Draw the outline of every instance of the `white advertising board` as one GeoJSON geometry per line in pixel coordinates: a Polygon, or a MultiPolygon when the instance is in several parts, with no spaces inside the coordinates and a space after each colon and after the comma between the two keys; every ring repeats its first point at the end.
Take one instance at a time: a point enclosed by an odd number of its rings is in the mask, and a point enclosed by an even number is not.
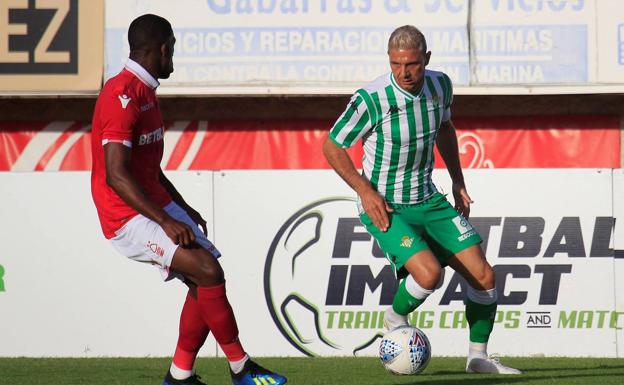
{"type": "MultiPolygon", "coordinates": [[[[241,339],[248,353],[258,356],[328,356],[375,355],[384,310],[391,302],[397,282],[384,257],[358,219],[352,191],[331,171],[265,171],[175,172],[169,176],[189,202],[204,214],[209,223],[210,236],[224,255],[221,260],[226,276],[229,297],[238,320],[241,339]]],[[[515,169],[471,170],[465,171],[469,192],[475,201],[470,218],[482,235],[487,256],[498,276],[499,306],[489,351],[507,355],[623,357],[624,302],[621,293],[624,280],[622,221],[624,217],[624,171],[597,169],[515,169]]],[[[88,172],[24,173],[0,173],[3,251],[0,257],[0,307],[3,313],[3,326],[0,330],[0,356],[171,356],[176,342],[178,318],[186,288],[179,282],[162,283],[157,269],[124,259],[103,239],[89,193],[88,172]]],[[[463,356],[467,350],[468,330],[463,311],[464,282],[448,268],[437,290],[411,317],[411,321],[427,333],[437,356],[463,356]]],[[[448,176],[441,170],[435,178],[442,191],[450,191],[448,176]]],[[[202,356],[220,355],[212,338],[201,351],[202,356]]]]}
{"type": "Polygon", "coordinates": [[[596,25],[598,36],[597,42],[598,46],[599,56],[598,83],[622,83],[624,76],[624,3],[618,0],[599,0],[597,3],[597,20],[600,20],[596,25]]]}
{"type": "MultiPolygon", "coordinates": [[[[237,307],[243,341],[259,355],[375,355],[375,341],[382,326],[382,312],[391,302],[396,283],[382,255],[358,220],[352,193],[337,176],[325,171],[267,172],[226,171],[215,177],[215,221],[218,244],[228,257],[223,260],[226,270],[253,283],[253,290],[233,282],[229,287],[233,303],[252,303],[251,307],[237,307]],[[267,305],[270,317],[260,317],[267,305]]],[[[472,215],[484,238],[487,255],[497,274],[500,303],[490,350],[506,355],[599,356],[616,356],[616,326],[624,316],[614,308],[614,264],[611,234],[613,228],[611,170],[466,170],[466,178],[475,203],[472,215]]],[[[463,283],[448,267],[441,286],[412,317],[412,321],[427,333],[436,355],[464,355],[467,348],[468,330],[463,314],[463,283]]],[[[445,173],[439,173],[444,191],[450,191],[445,173]]]]}
{"type": "MultiPolygon", "coordinates": [[[[615,251],[614,266],[615,264],[615,305],[616,311],[624,314],[624,169],[617,169],[613,171],[614,218],[616,218],[616,222],[613,234],[613,247],[615,251]]],[[[617,321],[616,325],[616,337],[618,357],[624,357],[624,317],[620,317],[617,321]]]]}
{"type": "Polygon", "coordinates": [[[471,78],[474,84],[583,84],[596,83],[595,72],[596,53],[595,42],[595,0],[565,0],[561,1],[523,0],[503,0],[481,1],[472,1],[471,32],[471,47],[474,53],[471,65],[473,70],[471,78]]]}
{"type": "Polygon", "coordinates": [[[163,14],[172,23],[176,37],[175,71],[159,90],[166,94],[348,94],[389,70],[386,48],[389,35],[394,28],[406,24],[416,25],[425,33],[432,56],[429,68],[445,71],[453,80],[456,94],[533,94],[607,92],[620,92],[624,87],[622,76],[624,37],[623,5],[617,0],[379,0],[297,0],[289,1],[267,0],[248,1],[236,0],[144,0],[140,1],[106,0],[105,77],[110,78],[121,69],[128,55],[127,28],[134,18],[145,13],[163,14]]]}
{"type": "MultiPolygon", "coordinates": [[[[0,211],[2,215],[2,229],[0,237],[3,247],[0,257],[0,306],[3,325],[0,329],[0,356],[55,356],[78,357],[123,356],[171,356],[175,349],[179,316],[185,297],[185,286],[178,281],[163,283],[159,271],[152,266],[130,261],[116,252],[102,234],[90,193],[90,174],[85,172],[39,173],[15,173],[0,173],[0,211]]],[[[204,214],[212,213],[212,173],[167,173],[188,201],[204,214]]],[[[209,356],[217,355],[216,344],[211,336],[200,354],[209,356]]],[[[209,230],[213,228],[211,215],[206,215],[209,230]]]]}
{"type": "Polygon", "coordinates": [[[163,82],[163,92],[169,87],[219,87],[221,93],[238,92],[241,86],[263,88],[298,87],[312,93],[319,93],[319,87],[342,87],[342,93],[349,92],[389,70],[386,52],[388,38],[393,29],[403,24],[417,24],[428,37],[430,47],[433,51],[431,67],[446,70],[457,84],[469,84],[466,17],[468,0],[432,0],[422,1],[388,0],[380,1],[366,0],[344,1],[329,0],[311,1],[307,0],[287,1],[268,0],[250,1],[215,0],[181,0],[174,2],[163,0],[131,2],[124,0],[107,0],[106,5],[106,77],[114,76],[122,67],[128,53],[126,32],[131,20],[144,13],[155,13],[165,16],[172,23],[177,40],[174,61],[176,69],[169,81],[163,82]]]}

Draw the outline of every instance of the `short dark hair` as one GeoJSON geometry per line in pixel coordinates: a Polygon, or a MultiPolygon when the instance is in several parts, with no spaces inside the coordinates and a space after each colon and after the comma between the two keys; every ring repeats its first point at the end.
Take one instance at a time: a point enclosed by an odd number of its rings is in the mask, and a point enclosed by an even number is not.
{"type": "Polygon", "coordinates": [[[128,34],[128,40],[131,52],[132,51],[149,49],[154,46],[158,47],[166,42],[167,40],[173,33],[171,25],[165,18],[152,14],[145,14],[133,20],[129,27],[128,34]]]}

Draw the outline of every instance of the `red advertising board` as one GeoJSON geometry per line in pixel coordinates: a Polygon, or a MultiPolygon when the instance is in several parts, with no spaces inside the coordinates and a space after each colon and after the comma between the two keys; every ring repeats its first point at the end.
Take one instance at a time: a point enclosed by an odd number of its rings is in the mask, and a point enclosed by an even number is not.
{"type": "MultiPolygon", "coordinates": [[[[468,118],[455,118],[458,134],[460,158],[464,168],[620,168],[620,135],[618,116],[572,116],[563,116],[468,118]]],[[[260,169],[321,169],[329,167],[322,154],[321,145],[332,122],[324,120],[302,120],[298,121],[179,121],[166,123],[165,148],[163,168],[169,170],[260,169]]],[[[85,122],[0,122],[0,171],[61,171],[90,169],[90,125],[85,122]]],[[[362,149],[359,144],[349,151],[357,167],[361,166],[362,149]]],[[[436,167],[445,167],[438,153],[436,167]]]]}

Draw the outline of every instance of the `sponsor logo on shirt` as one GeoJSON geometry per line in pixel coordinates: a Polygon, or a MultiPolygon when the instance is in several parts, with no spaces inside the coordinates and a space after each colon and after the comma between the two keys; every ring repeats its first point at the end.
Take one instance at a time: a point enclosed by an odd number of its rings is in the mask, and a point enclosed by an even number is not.
{"type": "Polygon", "coordinates": [[[144,105],[140,107],[140,111],[143,112],[147,111],[153,108],[154,108],[155,104],[154,102],[150,102],[150,103],[144,105]]]}
{"type": "Polygon", "coordinates": [[[128,97],[127,95],[123,94],[124,95],[119,95],[118,97],[121,103],[122,108],[125,110],[132,98],[128,97]]]}
{"type": "Polygon", "coordinates": [[[164,135],[164,129],[161,127],[149,133],[140,135],[139,140],[139,145],[144,145],[156,142],[162,140],[164,135]]]}

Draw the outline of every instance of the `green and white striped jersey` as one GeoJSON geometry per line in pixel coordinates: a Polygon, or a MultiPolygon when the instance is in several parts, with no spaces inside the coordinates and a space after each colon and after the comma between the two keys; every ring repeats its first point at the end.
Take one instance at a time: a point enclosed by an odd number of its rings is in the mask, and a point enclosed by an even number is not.
{"type": "Polygon", "coordinates": [[[364,151],[363,164],[363,173],[373,186],[388,202],[398,204],[412,204],[422,202],[437,191],[431,179],[434,162],[434,147],[441,122],[450,120],[450,106],[453,98],[451,81],[447,75],[441,72],[426,70],[424,85],[419,95],[414,95],[401,88],[390,73],[381,76],[357,91],[352,97],[348,106],[331,129],[329,136],[337,145],[343,148],[352,146],[362,138],[364,151]]]}

